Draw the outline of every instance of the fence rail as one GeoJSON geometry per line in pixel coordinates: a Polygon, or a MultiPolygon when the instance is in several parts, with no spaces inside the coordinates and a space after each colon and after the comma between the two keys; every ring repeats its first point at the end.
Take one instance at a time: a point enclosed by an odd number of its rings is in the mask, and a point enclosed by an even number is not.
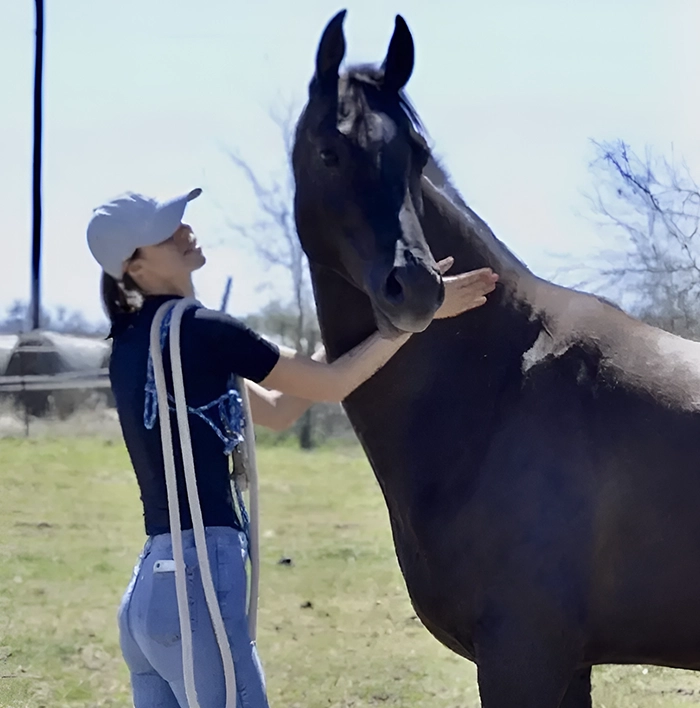
{"type": "Polygon", "coordinates": [[[64,372],[55,374],[27,375],[0,376],[0,393],[14,393],[28,391],[46,391],[78,389],[108,389],[110,385],[107,367],[76,372],[64,372]]]}

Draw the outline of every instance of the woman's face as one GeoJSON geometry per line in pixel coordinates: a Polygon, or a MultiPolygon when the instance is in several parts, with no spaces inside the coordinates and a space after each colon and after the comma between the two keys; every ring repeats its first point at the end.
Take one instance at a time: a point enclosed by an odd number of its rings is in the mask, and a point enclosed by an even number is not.
{"type": "Polygon", "coordinates": [[[144,247],[139,249],[136,257],[127,263],[126,270],[136,282],[147,290],[154,286],[164,283],[180,283],[185,279],[189,279],[192,273],[205,265],[206,259],[197,243],[191,227],[183,223],[171,237],[157,245],[144,247]]]}

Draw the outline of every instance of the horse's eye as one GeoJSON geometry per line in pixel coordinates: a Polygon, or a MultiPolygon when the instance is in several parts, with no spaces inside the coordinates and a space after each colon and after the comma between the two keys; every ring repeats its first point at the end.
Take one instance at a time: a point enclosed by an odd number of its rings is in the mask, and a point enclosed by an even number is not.
{"type": "Polygon", "coordinates": [[[320,156],[325,166],[330,167],[334,167],[338,165],[339,161],[338,155],[335,151],[328,149],[324,149],[320,151],[320,156]]]}

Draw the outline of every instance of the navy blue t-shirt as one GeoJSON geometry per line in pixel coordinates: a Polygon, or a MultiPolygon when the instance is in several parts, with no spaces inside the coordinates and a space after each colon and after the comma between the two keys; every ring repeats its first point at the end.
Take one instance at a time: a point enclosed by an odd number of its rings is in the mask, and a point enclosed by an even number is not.
{"type": "MultiPolygon", "coordinates": [[[[151,322],[162,303],[178,298],[174,296],[147,297],[140,311],[119,317],[112,328],[113,345],[109,368],[111,384],[127,449],[137,477],[143,505],[146,532],[149,536],[170,532],[163,457],[159,422],[150,429],[143,424],[151,322]]],[[[279,359],[279,350],[274,344],[260,337],[242,323],[222,313],[190,308],[183,314],[181,328],[181,357],[187,405],[196,408],[214,401],[227,392],[233,373],[258,383],[267,377],[279,359]]],[[[198,416],[190,414],[189,419],[198,490],[204,525],[240,528],[232,497],[229,479],[229,463],[222,441],[208,424],[198,416]]],[[[171,412],[181,523],[183,529],[192,528],[186,491],[175,413],[171,412]]],[[[172,383],[168,339],[162,354],[168,390],[172,394],[172,383]]]]}

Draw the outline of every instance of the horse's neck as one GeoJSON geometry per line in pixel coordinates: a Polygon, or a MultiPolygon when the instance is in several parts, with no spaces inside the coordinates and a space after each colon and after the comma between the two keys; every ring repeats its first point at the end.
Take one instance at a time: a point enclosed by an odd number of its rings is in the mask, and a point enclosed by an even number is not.
{"type": "MultiPolygon", "coordinates": [[[[517,337],[516,331],[525,328],[529,330],[529,309],[527,299],[535,278],[527,269],[493,234],[489,228],[464,202],[456,191],[449,184],[439,168],[435,168],[422,182],[424,209],[422,224],[427,241],[436,259],[452,256],[455,260],[454,273],[460,273],[490,265],[501,278],[498,292],[490,297],[491,302],[480,315],[499,322],[488,330],[502,342],[505,337],[517,337]]],[[[312,281],[322,335],[330,360],[335,359],[362,341],[376,329],[373,313],[367,296],[335,273],[312,263],[311,268],[312,281]]],[[[476,336],[481,346],[500,346],[500,343],[487,343],[481,332],[476,336]]]]}
{"type": "Polygon", "coordinates": [[[456,258],[453,272],[458,273],[489,266],[501,276],[501,282],[519,291],[529,282],[533,281],[534,277],[524,264],[511,253],[506,246],[497,239],[489,227],[475,212],[471,210],[437,164],[431,160],[426,168],[422,183],[422,193],[424,205],[423,227],[426,238],[435,258],[440,259],[448,255],[456,258]]]}

